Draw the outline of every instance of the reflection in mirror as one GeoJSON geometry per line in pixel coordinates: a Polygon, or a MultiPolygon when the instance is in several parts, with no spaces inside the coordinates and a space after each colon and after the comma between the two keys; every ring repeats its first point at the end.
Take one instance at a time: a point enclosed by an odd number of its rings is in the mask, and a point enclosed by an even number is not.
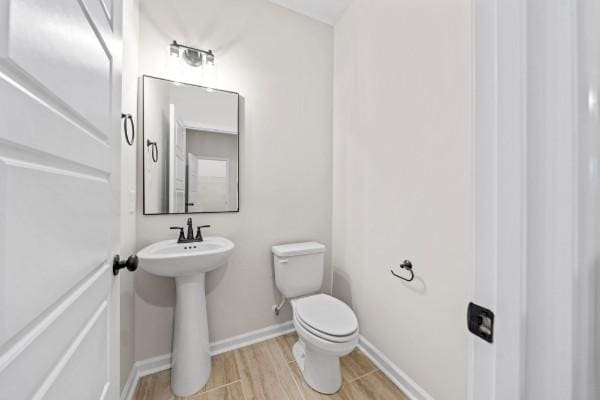
{"type": "Polygon", "coordinates": [[[156,143],[144,149],[144,214],[223,212],[239,211],[238,199],[239,147],[238,113],[239,97],[237,93],[218,90],[151,77],[145,75],[142,82],[144,143],[156,143]]]}

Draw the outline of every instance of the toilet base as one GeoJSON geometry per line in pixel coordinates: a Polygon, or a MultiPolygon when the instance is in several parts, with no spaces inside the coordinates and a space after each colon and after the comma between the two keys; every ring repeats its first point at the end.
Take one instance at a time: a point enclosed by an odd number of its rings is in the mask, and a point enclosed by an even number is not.
{"type": "Polygon", "coordinates": [[[340,363],[338,356],[328,355],[311,348],[311,345],[307,346],[301,339],[293,345],[293,354],[306,382],[311,388],[320,393],[328,395],[336,393],[341,388],[342,382],[340,363]]]}
{"type": "Polygon", "coordinates": [[[304,369],[305,351],[305,347],[304,343],[300,340],[299,340],[293,345],[292,352],[295,360],[301,371],[305,370],[304,369]]]}

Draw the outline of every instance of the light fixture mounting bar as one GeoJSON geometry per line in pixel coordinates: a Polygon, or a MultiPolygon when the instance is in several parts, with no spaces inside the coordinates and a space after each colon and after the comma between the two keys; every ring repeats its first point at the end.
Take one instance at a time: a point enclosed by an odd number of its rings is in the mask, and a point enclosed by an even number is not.
{"type": "Polygon", "coordinates": [[[174,47],[179,49],[183,49],[190,50],[202,53],[206,55],[213,56],[214,56],[214,53],[210,50],[205,50],[188,46],[186,45],[180,44],[175,40],[174,39],[172,43],[171,44],[172,49],[174,47]]]}
{"type": "Polygon", "coordinates": [[[212,50],[205,50],[192,47],[180,44],[176,40],[172,40],[174,41],[169,45],[170,56],[182,57],[190,66],[197,67],[210,66],[214,66],[215,58],[212,50]]]}

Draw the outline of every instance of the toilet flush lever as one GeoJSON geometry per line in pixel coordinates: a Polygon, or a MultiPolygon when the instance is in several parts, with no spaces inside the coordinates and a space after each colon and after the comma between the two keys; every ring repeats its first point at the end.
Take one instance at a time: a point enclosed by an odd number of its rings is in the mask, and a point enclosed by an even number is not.
{"type": "Polygon", "coordinates": [[[289,260],[287,259],[282,259],[278,261],[280,262],[278,263],[284,264],[289,262],[289,260]]]}

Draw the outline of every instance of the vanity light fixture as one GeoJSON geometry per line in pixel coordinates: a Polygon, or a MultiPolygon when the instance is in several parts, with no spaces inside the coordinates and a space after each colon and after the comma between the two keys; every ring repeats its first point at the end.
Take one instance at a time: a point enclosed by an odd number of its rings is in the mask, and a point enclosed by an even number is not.
{"type": "Polygon", "coordinates": [[[174,40],[169,46],[169,52],[171,56],[178,57],[182,57],[190,66],[197,67],[204,66],[213,67],[215,63],[215,58],[214,53],[210,50],[204,50],[180,44],[174,40]]]}

